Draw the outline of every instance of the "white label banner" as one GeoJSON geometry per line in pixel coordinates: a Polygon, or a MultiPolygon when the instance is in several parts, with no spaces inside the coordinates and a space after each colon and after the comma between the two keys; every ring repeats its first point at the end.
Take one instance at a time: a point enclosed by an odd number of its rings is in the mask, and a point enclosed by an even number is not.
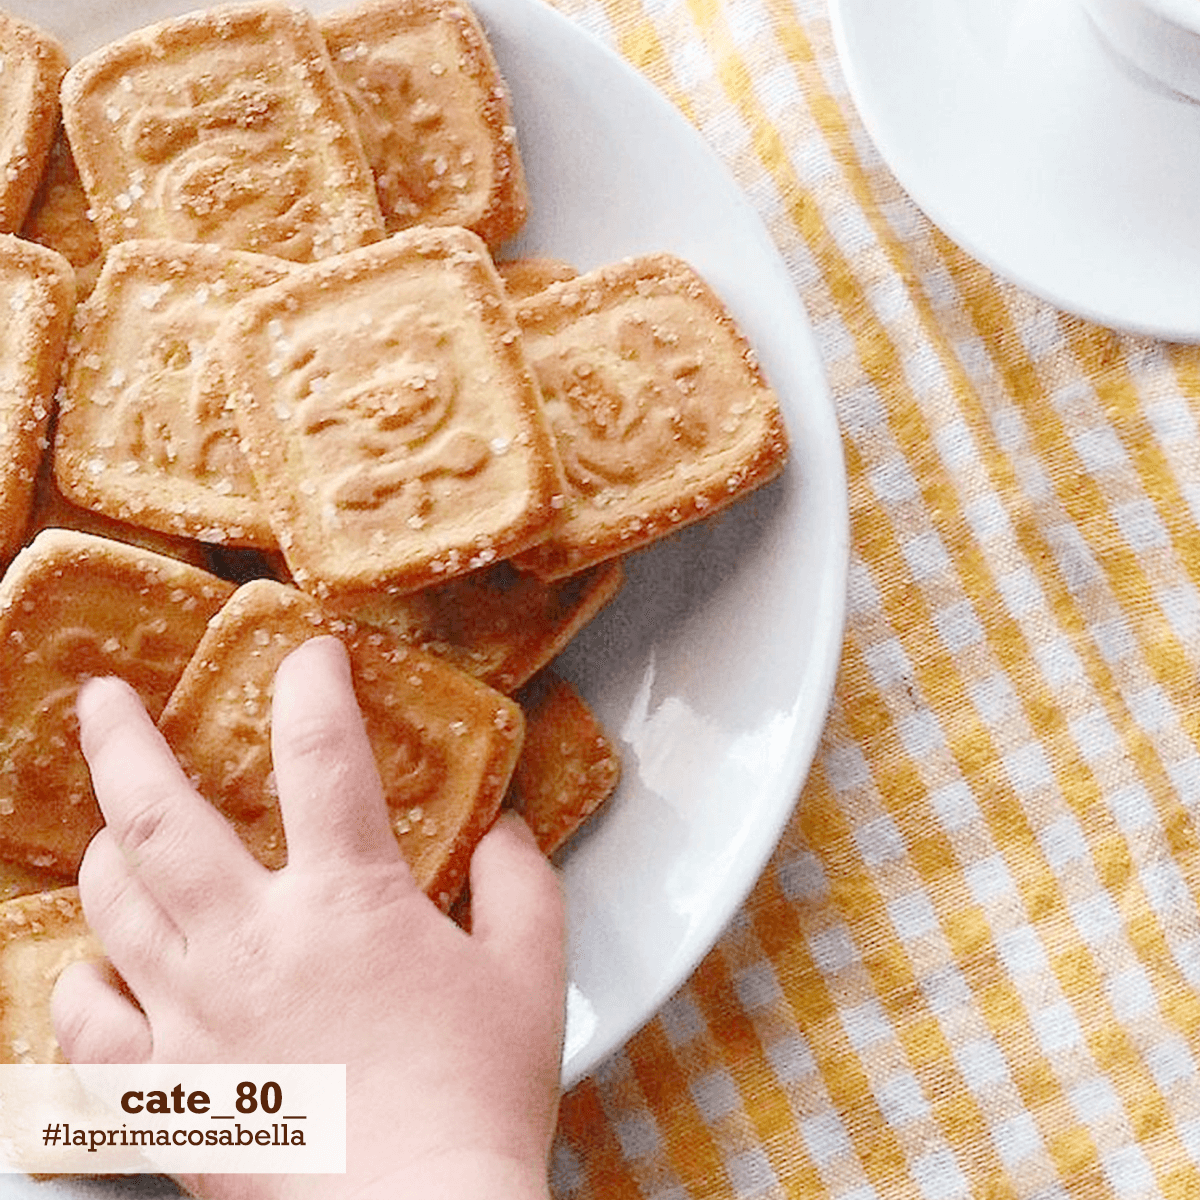
{"type": "Polygon", "coordinates": [[[281,1064],[77,1065],[0,1065],[0,1172],[42,1174],[345,1173],[346,1152],[345,1065],[281,1064]]]}

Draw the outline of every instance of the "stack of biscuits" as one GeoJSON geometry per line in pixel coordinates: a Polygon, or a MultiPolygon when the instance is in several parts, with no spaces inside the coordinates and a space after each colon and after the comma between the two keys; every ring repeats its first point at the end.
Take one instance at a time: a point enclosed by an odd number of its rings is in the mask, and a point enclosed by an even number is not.
{"type": "Polygon", "coordinates": [[[399,843],[423,889],[452,911],[474,846],[506,803],[522,810],[546,853],[554,852],[616,788],[618,752],[579,694],[547,666],[622,585],[622,556],[718,511],[781,471],[788,449],[778,404],[740,330],[696,271],[668,253],[623,260],[581,274],[561,260],[503,257],[530,206],[508,94],[479,21],[456,0],[376,0],[322,17],[273,1],[216,8],[144,28],[72,64],[51,36],[0,13],[0,92],[11,115],[0,152],[0,304],[10,311],[0,343],[0,556],[0,887],[0,1061],[43,1061],[56,1055],[44,1000],[65,961],[102,952],[83,920],[72,883],[85,847],[102,821],[78,745],[74,701],[82,679],[113,673],[133,684],[201,793],[227,816],[256,858],[275,869],[287,861],[268,748],[272,677],[284,654],[318,632],[343,638],[399,843]]]}

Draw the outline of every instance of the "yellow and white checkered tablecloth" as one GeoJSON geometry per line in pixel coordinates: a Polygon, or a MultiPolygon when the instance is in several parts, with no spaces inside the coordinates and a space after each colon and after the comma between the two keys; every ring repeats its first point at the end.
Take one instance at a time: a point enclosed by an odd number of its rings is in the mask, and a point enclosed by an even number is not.
{"type": "Polygon", "coordinates": [[[853,547],[843,667],[819,755],[783,840],[748,902],[685,987],[639,1035],[564,1099],[552,1172],[557,1200],[826,1197],[842,1200],[1200,1196],[1200,702],[1200,350],[1115,334],[1058,312],[984,270],[934,229],[903,194],[861,128],[838,67],[824,0],[557,0],[559,8],[625,56],[677,103],[731,168],[770,228],[810,314],[840,419],[849,473],[853,547]]]}

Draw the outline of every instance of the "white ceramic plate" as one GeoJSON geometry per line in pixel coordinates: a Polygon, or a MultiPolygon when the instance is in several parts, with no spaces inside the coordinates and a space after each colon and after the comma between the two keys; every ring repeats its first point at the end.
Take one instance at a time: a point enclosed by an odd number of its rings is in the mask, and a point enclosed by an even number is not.
{"type": "MultiPolygon", "coordinates": [[[[753,210],[703,142],[649,84],[608,51],[537,0],[481,0],[477,5],[511,88],[532,197],[533,217],[515,249],[562,256],[585,268],[638,252],[667,249],[690,260],[722,295],[754,344],[784,406],[794,454],[784,476],[727,514],[634,557],[620,598],[571,647],[560,662],[622,745],[623,784],[603,815],[562,858],[570,908],[571,978],[564,1080],[573,1084],[627,1039],[684,981],[751,889],[793,808],[815,751],[840,658],[848,551],[848,516],[840,436],[806,319],[783,263],[753,210]]],[[[177,0],[8,0],[8,6],[60,34],[75,55],[142,23],[192,7],[177,0]]]]}
{"type": "Polygon", "coordinates": [[[913,199],[953,240],[992,269],[1061,308],[1110,326],[1179,341],[1200,341],[1200,107],[1129,68],[1108,46],[1075,0],[829,0],[835,38],[852,95],[880,153],[913,199]]]}

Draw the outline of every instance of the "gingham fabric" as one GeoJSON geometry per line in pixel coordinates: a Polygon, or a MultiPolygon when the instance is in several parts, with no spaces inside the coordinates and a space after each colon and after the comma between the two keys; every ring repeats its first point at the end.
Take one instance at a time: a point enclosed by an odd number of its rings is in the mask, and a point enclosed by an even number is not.
{"type": "Polygon", "coordinates": [[[557,1200],[801,1197],[896,1200],[1200,1197],[1200,877],[1196,815],[1200,794],[1200,589],[1200,352],[1116,334],[1063,315],[984,270],[930,226],[897,185],[862,130],[838,68],[824,0],[557,0],[561,9],[644,71],[691,119],[733,171],[771,230],[811,316],[841,424],[849,474],[853,548],[843,665],[819,755],[782,842],[745,907],[687,985],[641,1033],[564,1099],[552,1169],[557,1200]]]}

